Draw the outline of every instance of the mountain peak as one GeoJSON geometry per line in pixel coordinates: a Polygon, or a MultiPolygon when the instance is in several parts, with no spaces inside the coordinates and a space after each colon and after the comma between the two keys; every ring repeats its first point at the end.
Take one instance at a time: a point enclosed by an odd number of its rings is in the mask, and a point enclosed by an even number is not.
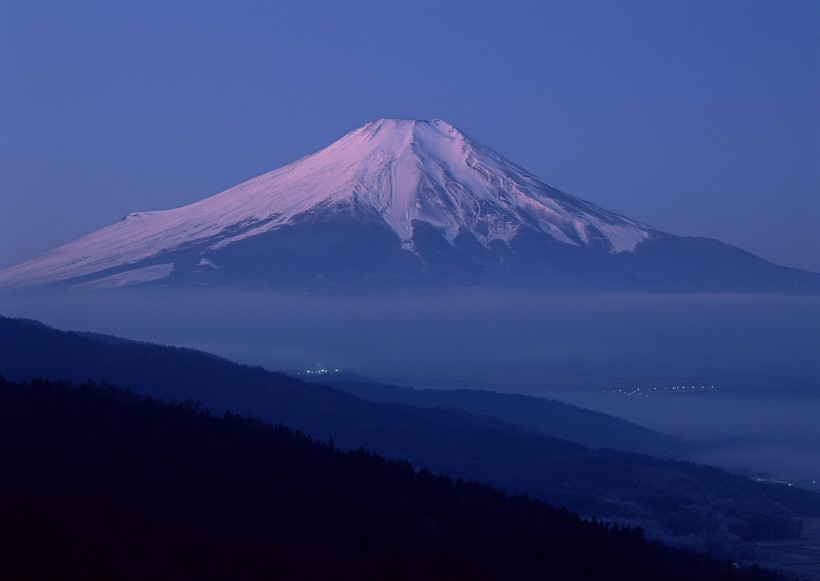
{"type": "Polygon", "coordinates": [[[434,150],[440,155],[449,150],[457,152],[465,148],[467,138],[456,127],[440,119],[428,120],[383,118],[366,124],[351,132],[322,151],[336,153],[355,147],[356,154],[362,154],[367,147],[390,153],[395,156],[421,153],[425,150],[434,150]]]}
{"type": "Polygon", "coordinates": [[[374,134],[381,132],[391,134],[408,134],[415,138],[425,140],[448,139],[465,139],[464,135],[453,125],[441,119],[426,120],[410,119],[383,118],[367,124],[362,128],[367,128],[374,134]]]}
{"type": "Polygon", "coordinates": [[[384,129],[389,130],[402,130],[406,128],[412,129],[418,126],[422,126],[440,128],[445,131],[456,130],[453,125],[441,119],[436,118],[431,120],[419,119],[381,118],[367,123],[361,127],[364,128],[368,127],[378,130],[384,129]]]}

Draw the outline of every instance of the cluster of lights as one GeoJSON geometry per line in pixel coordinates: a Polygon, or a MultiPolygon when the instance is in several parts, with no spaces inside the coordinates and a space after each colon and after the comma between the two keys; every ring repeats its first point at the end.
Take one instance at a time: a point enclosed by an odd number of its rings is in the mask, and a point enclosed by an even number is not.
{"type": "Polygon", "coordinates": [[[686,391],[690,392],[695,391],[700,391],[713,390],[715,389],[714,385],[710,385],[708,388],[702,384],[699,388],[693,385],[689,387],[685,386],[673,386],[670,388],[664,388],[664,391],[679,391],[683,392],[686,391]]]}
{"type": "Polygon", "coordinates": [[[315,368],[305,370],[303,373],[307,375],[323,375],[331,373],[337,373],[341,371],[341,370],[337,368],[331,369],[323,367],[317,364],[315,368]]]}
{"type": "Polygon", "coordinates": [[[689,387],[685,386],[673,386],[660,388],[656,387],[624,389],[622,388],[603,389],[602,393],[616,393],[628,396],[639,396],[648,397],[655,392],[685,392],[689,393],[694,392],[704,392],[714,390],[716,386],[712,385],[708,386],[702,385],[700,387],[693,385],[689,387]]]}

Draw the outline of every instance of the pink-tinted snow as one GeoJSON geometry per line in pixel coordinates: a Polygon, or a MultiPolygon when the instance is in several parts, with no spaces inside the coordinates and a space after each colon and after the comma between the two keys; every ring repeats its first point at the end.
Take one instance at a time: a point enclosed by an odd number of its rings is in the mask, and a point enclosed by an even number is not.
{"type": "Polygon", "coordinates": [[[450,243],[461,230],[472,233],[484,246],[497,239],[508,243],[523,227],[536,227],[562,243],[579,245],[602,241],[613,252],[630,251],[650,233],[648,227],[555,189],[442,120],[424,121],[384,119],[363,125],[322,150],[194,204],[172,210],[134,213],[114,224],[51,251],[35,259],[0,272],[0,286],[37,286],[138,262],[181,247],[207,242],[207,248],[218,248],[292,222],[298,216],[322,208],[358,206],[375,210],[400,238],[404,249],[413,252],[413,221],[423,221],[441,229],[450,243]]]}

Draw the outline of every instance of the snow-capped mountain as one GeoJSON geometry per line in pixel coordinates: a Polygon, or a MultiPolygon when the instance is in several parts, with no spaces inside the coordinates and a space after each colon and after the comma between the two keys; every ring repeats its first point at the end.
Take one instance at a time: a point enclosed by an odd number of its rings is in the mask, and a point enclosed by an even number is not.
{"type": "Polygon", "coordinates": [[[0,287],[23,287],[54,285],[74,287],[115,287],[139,284],[218,284],[245,283],[293,286],[410,286],[478,284],[526,279],[542,288],[574,286],[597,288],[602,277],[618,288],[640,286],[648,280],[640,261],[633,260],[644,246],[681,240],[553,188],[446,122],[384,119],[361,126],[319,152],[191,205],[170,210],[129,214],[118,222],[51,251],[38,258],[0,272],[0,287]]]}

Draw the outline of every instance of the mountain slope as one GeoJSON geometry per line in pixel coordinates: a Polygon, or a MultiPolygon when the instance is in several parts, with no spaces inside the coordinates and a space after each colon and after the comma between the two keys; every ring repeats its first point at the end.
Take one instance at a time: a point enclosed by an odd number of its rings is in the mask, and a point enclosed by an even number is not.
{"type": "Polygon", "coordinates": [[[133,213],[114,224],[51,251],[38,258],[0,272],[0,287],[21,288],[52,285],[91,288],[113,288],[138,284],[205,285],[246,284],[296,288],[419,288],[444,286],[527,285],[546,290],[584,289],[627,290],[687,290],[685,285],[704,290],[788,290],[820,289],[820,276],[749,261],[727,279],[725,264],[738,263],[733,251],[717,246],[703,249],[689,241],[659,231],[553,188],[446,122],[383,119],[354,130],[325,149],[194,204],[172,210],[133,213]],[[687,276],[667,276],[651,250],[658,241],[680,254],[695,251],[695,266],[683,265],[687,276]],[[700,258],[711,264],[696,267],[700,258]],[[722,277],[716,285],[711,280],[719,273],[722,277]]]}

